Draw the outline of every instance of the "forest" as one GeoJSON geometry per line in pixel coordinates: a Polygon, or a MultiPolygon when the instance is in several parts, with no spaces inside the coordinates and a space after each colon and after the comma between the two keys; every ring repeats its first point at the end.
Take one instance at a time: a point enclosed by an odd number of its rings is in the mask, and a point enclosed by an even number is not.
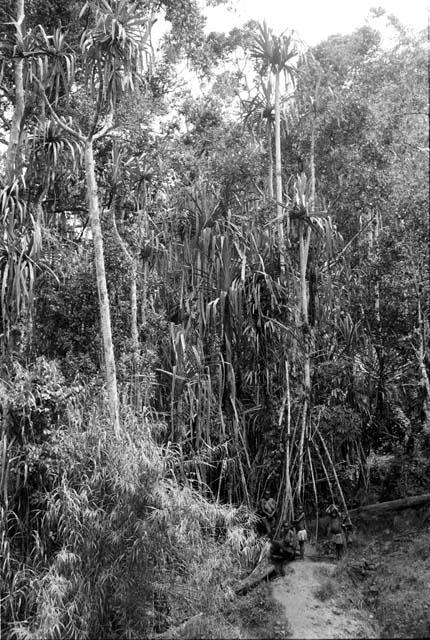
{"type": "Polygon", "coordinates": [[[0,6],[0,417],[1,621],[4,638],[140,638],[162,633],[201,611],[214,616],[233,596],[235,580],[251,571],[262,548],[257,509],[266,488],[276,499],[279,522],[293,517],[301,503],[310,519],[336,501],[347,511],[364,505],[430,493],[430,330],[427,34],[412,31],[379,8],[370,20],[347,36],[335,35],[309,48],[287,28],[278,36],[265,24],[252,21],[227,33],[207,32],[200,0],[5,0],[0,6]],[[384,19],[392,37],[387,45],[377,27],[384,19]]]}

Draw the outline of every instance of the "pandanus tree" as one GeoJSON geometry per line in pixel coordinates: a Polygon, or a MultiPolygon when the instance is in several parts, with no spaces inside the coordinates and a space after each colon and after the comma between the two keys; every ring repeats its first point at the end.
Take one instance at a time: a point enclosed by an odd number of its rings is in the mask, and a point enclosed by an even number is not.
{"type": "Polygon", "coordinates": [[[227,495],[230,499],[251,501],[261,481],[262,431],[260,424],[269,389],[273,386],[276,377],[271,363],[267,362],[268,352],[276,359],[276,348],[283,330],[281,320],[282,289],[273,276],[280,271],[272,268],[276,261],[275,251],[267,231],[260,229],[253,210],[246,216],[242,213],[243,202],[228,219],[222,215],[219,200],[205,185],[191,190],[186,200],[189,211],[186,229],[181,230],[182,241],[172,243],[167,278],[180,270],[178,289],[180,322],[171,324],[173,360],[165,369],[171,369],[171,439],[192,443],[194,458],[193,463],[195,472],[202,485],[209,484],[215,495],[227,495]],[[211,471],[218,465],[218,474],[211,471]]]}
{"type": "Polygon", "coordinates": [[[11,16],[7,31],[2,41],[2,91],[11,111],[8,142],[4,163],[4,171],[1,178],[0,209],[1,236],[0,241],[0,263],[2,335],[0,340],[4,354],[22,351],[31,346],[31,328],[33,305],[33,287],[38,270],[48,268],[42,252],[43,203],[48,189],[53,185],[59,155],[69,148],[75,158],[79,153],[78,149],[66,139],[61,130],[46,119],[43,105],[39,112],[34,89],[34,78],[44,56],[55,52],[55,60],[51,68],[51,74],[46,84],[46,89],[52,98],[56,86],[57,93],[72,71],[73,63],[71,52],[65,43],[64,36],[58,31],[55,35],[53,48],[43,29],[25,29],[25,0],[18,0],[13,4],[15,10],[11,16]]]}
{"type": "Polygon", "coordinates": [[[133,403],[138,410],[141,405],[141,381],[139,377],[139,356],[140,352],[138,311],[139,285],[139,276],[142,276],[142,286],[141,319],[143,324],[145,316],[147,300],[146,292],[148,277],[148,259],[154,248],[153,235],[149,230],[149,210],[151,205],[150,184],[155,170],[148,159],[136,156],[124,142],[124,147],[120,148],[119,140],[114,140],[112,145],[111,160],[108,166],[107,176],[110,183],[111,191],[109,209],[113,235],[121,251],[129,272],[130,300],[130,339],[132,358],[133,379],[130,389],[133,403]],[[124,232],[124,211],[130,212],[133,221],[124,232]],[[128,150],[129,156],[125,158],[128,150]]]}
{"type": "Polygon", "coordinates": [[[12,27],[9,42],[3,42],[3,66],[7,57],[11,60],[13,68],[13,89],[11,95],[13,102],[13,111],[10,126],[9,137],[4,166],[4,174],[1,183],[0,209],[2,234],[0,240],[1,307],[2,327],[2,344],[3,352],[14,348],[16,329],[21,324],[27,303],[31,300],[32,286],[34,279],[34,260],[38,245],[37,237],[33,238],[26,204],[22,193],[25,188],[23,170],[23,127],[26,93],[26,69],[24,53],[27,44],[23,27],[25,16],[24,0],[17,0],[15,7],[15,14],[11,22],[12,27]]]}
{"type": "Polygon", "coordinates": [[[289,232],[290,224],[287,210],[282,206],[283,202],[281,143],[281,78],[283,74],[287,88],[297,70],[293,63],[299,53],[294,45],[291,35],[275,36],[264,21],[263,25],[259,25],[259,31],[251,47],[251,53],[261,64],[261,74],[263,75],[269,72],[274,77],[274,107],[275,141],[275,175],[278,229],[278,241],[279,245],[281,274],[285,279],[286,267],[286,260],[284,230],[284,219],[286,224],[287,240],[289,243],[289,232]]]}
{"type": "Polygon", "coordinates": [[[273,126],[275,121],[273,89],[271,78],[265,79],[260,76],[259,81],[258,93],[253,97],[242,101],[245,113],[244,122],[251,130],[264,130],[267,147],[267,155],[268,163],[267,182],[268,194],[270,199],[274,199],[273,152],[273,126]]]}
{"type": "MultiPolygon", "coordinates": [[[[278,150],[276,163],[278,243],[283,231],[285,217],[287,221],[289,268],[289,279],[293,289],[289,300],[295,300],[287,315],[291,320],[283,318],[293,337],[289,348],[284,345],[284,362],[278,371],[278,377],[283,380],[278,423],[285,452],[283,464],[284,471],[282,475],[283,515],[290,515],[294,508],[294,499],[303,501],[306,478],[315,488],[316,468],[313,454],[320,456],[325,469],[332,470],[333,466],[330,454],[318,430],[311,431],[312,399],[312,358],[315,342],[313,320],[310,316],[310,303],[314,308],[316,296],[315,281],[310,288],[310,280],[319,269],[318,260],[325,260],[330,253],[333,242],[334,230],[326,211],[322,211],[321,200],[317,198],[316,187],[315,153],[320,99],[321,70],[311,57],[300,69],[311,77],[312,82],[306,82],[307,92],[289,113],[290,126],[297,131],[298,123],[305,124],[305,141],[301,132],[295,147],[304,147],[301,155],[309,157],[310,180],[302,167],[290,184],[285,202],[280,181],[280,141],[278,137],[278,150]],[[295,385],[291,385],[291,370],[295,385]]],[[[267,60],[271,60],[270,68],[275,76],[275,93],[280,89],[275,75],[285,66],[292,76],[296,76],[296,69],[290,66],[289,60],[298,54],[295,50],[289,50],[289,39],[280,46],[280,39],[275,39],[264,25],[258,39],[259,47],[253,47],[253,55],[266,61],[266,71],[269,67],[267,60]]],[[[279,115],[279,101],[275,95],[274,110],[279,115]]],[[[250,105],[255,114],[257,103],[255,99],[250,105]]],[[[281,264],[284,247],[280,244],[281,264]]],[[[275,140],[280,130],[275,127],[275,140]]],[[[284,259],[284,277],[286,264],[284,259]]]]}
{"type": "Polygon", "coordinates": [[[36,47],[28,53],[33,60],[32,82],[36,93],[42,101],[48,117],[63,134],[83,151],[86,190],[94,249],[105,372],[109,411],[115,428],[119,430],[119,412],[115,357],[113,348],[109,298],[106,280],[101,214],[96,172],[95,143],[114,129],[115,108],[122,95],[132,89],[141,76],[145,60],[145,48],[152,22],[145,4],[127,2],[123,0],[101,0],[94,3],[85,3],[81,11],[81,17],[87,14],[89,27],[84,30],[80,43],[80,50],[76,51],[69,47],[59,32],[48,36],[41,27],[38,36],[43,47],[36,47]],[[82,118],[77,108],[79,93],[88,90],[92,107],[86,118],[82,118]],[[60,107],[65,100],[72,115],[67,117],[60,107]],[[79,75],[75,70],[75,62],[79,63],[79,75]],[[69,51],[61,58],[64,48],[69,51]]]}

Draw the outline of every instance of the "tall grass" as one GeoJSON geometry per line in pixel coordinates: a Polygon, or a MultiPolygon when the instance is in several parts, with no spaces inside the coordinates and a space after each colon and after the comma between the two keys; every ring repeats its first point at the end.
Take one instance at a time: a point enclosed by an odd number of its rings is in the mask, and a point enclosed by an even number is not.
{"type": "Polygon", "coordinates": [[[124,409],[121,432],[115,435],[100,400],[87,400],[73,406],[73,420],[67,409],[57,427],[49,430],[49,437],[37,445],[37,464],[30,466],[25,458],[34,443],[22,442],[10,457],[11,473],[20,490],[12,489],[0,515],[2,520],[2,629],[6,638],[141,638],[175,625],[198,612],[214,613],[232,593],[230,585],[240,566],[258,552],[250,515],[244,510],[210,503],[184,482],[181,486],[169,472],[175,463],[171,450],[164,450],[154,442],[150,432],[158,427],[124,409]],[[28,464],[25,480],[16,470],[18,464],[28,464]]]}

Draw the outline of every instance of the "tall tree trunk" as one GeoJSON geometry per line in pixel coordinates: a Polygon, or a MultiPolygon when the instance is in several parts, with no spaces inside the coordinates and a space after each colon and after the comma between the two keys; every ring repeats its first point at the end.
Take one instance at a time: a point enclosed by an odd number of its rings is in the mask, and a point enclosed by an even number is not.
{"type": "MultiPolygon", "coordinates": [[[[139,376],[139,342],[138,319],[138,301],[137,288],[138,266],[139,255],[142,247],[142,239],[146,232],[142,233],[142,227],[144,223],[142,214],[143,210],[139,210],[138,220],[137,249],[133,252],[132,250],[123,239],[119,233],[116,221],[116,198],[114,198],[111,209],[111,214],[112,228],[116,239],[130,268],[130,329],[133,369],[133,374],[132,393],[133,403],[136,409],[140,409],[142,396],[141,389],[141,382],[139,376]]],[[[144,297],[142,301],[142,322],[144,321],[146,293],[146,279],[144,283],[144,297]]],[[[146,269],[144,277],[146,278],[146,269]]]]}
{"type": "Polygon", "coordinates": [[[99,300],[100,317],[103,345],[105,373],[105,380],[107,389],[109,408],[115,431],[119,434],[120,424],[115,357],[113,347],[109,299],[107,287],[104,256],[103,241],[100,218],[100,212],[93,151],[93,142],[91,138],[85,142],[85,169],[90,220],[94,246],[96,275],[99,300]]]}
{"type": "MultiPolygon", "coordinates": [[[[16,56],[14,60],[14,105],[4,168],[4,187],[11,187],[16,179],[20,176],[22,167],[21,137],[25,103],[24,82],[23,76],[24,68],[24,58],[16,56]]],[[[2,308],[3,334],[0,341],[3,354],[17,350],[21,351],[23,344],[23,334],[21,329],[25,324],[26,308],[24,295],[20,295],[14,285],[7,285],[4,292],[4,308],[2,308]],[[15,325],[16,331],[11,329],[15,325]]],[[[9,255],[6,270],[10,270],[3,282],[4,285],[6,280],[20,282],[24,272],[18,273],[21,257],[15,256],[14,244],[18,241],[16,237],[16,229],[17,219],[13,207],[7,207],[8,214],[4,224],[7,229],[8,241],[12,246],[12,250],[9,255]]],[[[18,44],[23,35],[23,24],[25,16],[24,0],[15,0],[15,42],[18,44]]],[[[2,270],[2,277],[7,272],[2,270]]],[[[31,286],[31,282],[26,283],[31,286]]]]}
{"type": "Polygon", "coordinates": [[[139,349],[138,332],[137,292],[137,257],[133,255],[131,251],[119,233],[116,221],[116,198],[114,197],[110,212],[111,216],[112,228],[115,237],[121,249],[130,269],[130,308],[131,312],[130,317],[130,331],[132,350],[134,354],[137,354],[139,349]]]}
{"type": "Polygon", "coordinates": [[[286,378],[287,408],[287,431],[286,454],[286,493],[285,500],[287,509],[287,513],[291,513],[293,508],[292,492],[291,487],[291,399],[290,394],[289,371],[289,363],[287,360],[285,364],[286,378]]]}
{"type": "MultiPolygon", "coordinates": [[[[5,172],[6,184],[11,184],[18,171],[18,158],[21,129],[24,112],[24,84],[23,77],[24,59],[19,57],[15,59],[14,68],[15,94],[15,105],[12,119],[9,139],[5,165],[5,172]]],[[[23,25],[25,14],[24,0],[16,0],[16,27],[18,39],[23,37],[23,25]]]]}
{"type": "Polygon", "coordinates": [[[281,484],[281,488],[283,496],[280,518],[280,523],[286,519],[290,519],[293,512],[293,504],[291,484],[291,403],[289,377],[289,363],[287,359],[285,362],[285,392],[281,408],[279,419],[279,427],[281,430],[284,417],[285,405],[287,409],[287,427],[284,439],[285,445],[284,474],[283,484],[281,484]]]}
{"type": "Polygon", "coordinates": [[[270,121],[267,121],[266,130],[267,143],[268,159],[268,193],[271,200],[274,196],[273,171],[273,154],[272,135],[272,131],[270,121]]]}
{"type": "Polygon", "coordinates": [[[139,361],[139,343],[138,320],[137,278],[137,258],[133,258],[131,266],[130,298],[131,310],[131,343],[133,358],[133,404],[138,411],[141,407],[142,402],[141,381],[139,374],[140,370],[139,361]]]}
{"type": "MultiPolygon", "coordinates": [[[[280,257],[281,278],[284,279],[286,271],[285,246],[284,233],[284,211],[282,205],[282,174],[281,151],[280,118],[280,70],[278,65],[275,75],[275,164],[276,186],[277,213],[278,225],[278,237],[280,257]]],[[[287,235],[289,232],[289,221],[287,217],[287,235]]]]}
{"type": "Polygon", "coordinates": [[[133,353],[137,353],[139,349],[138,329],[137,314],[137,269],[135,260],[133,260],[131,266],[130,298],[131,308],[131,337],[132,347],[133,353]]]}
{"type": "Polygon", "coordinates": [[[423,425],[423,430],[428,438],[430,435],[430,382],[427,370],[426,361],[428,357],[427,351],[428,337],[428,321],[425,320],[422,310],[420,295],[421,291],[420,287],[416,286],[418,321],[418,328],[417,332],[418,338],[418,349],[415,350],[418,360],[420,373],[420,383],[422,388],[423,398],[422,403],[423,425]]]}

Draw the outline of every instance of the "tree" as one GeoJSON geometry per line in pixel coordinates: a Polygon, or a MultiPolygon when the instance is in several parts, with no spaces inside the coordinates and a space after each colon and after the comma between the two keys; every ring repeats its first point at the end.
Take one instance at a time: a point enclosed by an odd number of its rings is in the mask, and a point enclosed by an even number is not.
{"type": "Polygon", "coordinates": [[[281,147],[281,134],[280,123],[281,119],[280,98],[281,94],[280,79],[283,72],[288,87],[288,79],[292,77],[296,70],[291,61],[297,57],[298,53],[293,44],[291,36],[274,36],[265,23],[259,26],[260,33],[255,37],[255,41],[251,49],[252,55],[262,63],[262,74],[269,70],[274,75],[274,108],[275,130],[275,172],[278,230],[278,237],[280,256],[281,275],[285,279],[286,267],[284,232],[284,218],[286,221],[287,239],[289,243],[289,229],[290,225],[288,215],[282,205],[283,201],[282,174],[281,147]]]}
{"type": "MultiPolygon", "coordinates": [[[[57,113],[48,96],[49,77],[45,74],[42,79],[35,77],[36,83],[42,94],[43,99],[55,124],[80,144],[83,149],[88,206],[95,256],[95,265],[99,298],[101,327],[103,341],[105,374],[110,414],[117,431],[119,430],[119,410],[115,359],[112,338],[109,297],[106,280],[103,240],[100,218],[100,207],[94,155],[94,143],[112,130],[115,107],[122,93],[130,90],[141,73],[142,55],[144,45],[149,36],[152,23],[144,8],[132,7],[125,1],[97,3],[93,10],[86,3],[80,14],[95,11],[90,17],[95,23],[85,30],[81,40],[82,65],[85,76],[93,88],[95,103],[95,111],[87,126],[87,131],[83,134],[74,123],[68,124],[64,117],[57,113]]],[[[46,36],[45,41],[55,47],[56,42],[55,37],[46,36]]],[[[70,91],[74,78],[69,76],[68,83],[63,90],[70,91]]],[[[53,70],[47,65],[48,74],[53,70]]]]}

